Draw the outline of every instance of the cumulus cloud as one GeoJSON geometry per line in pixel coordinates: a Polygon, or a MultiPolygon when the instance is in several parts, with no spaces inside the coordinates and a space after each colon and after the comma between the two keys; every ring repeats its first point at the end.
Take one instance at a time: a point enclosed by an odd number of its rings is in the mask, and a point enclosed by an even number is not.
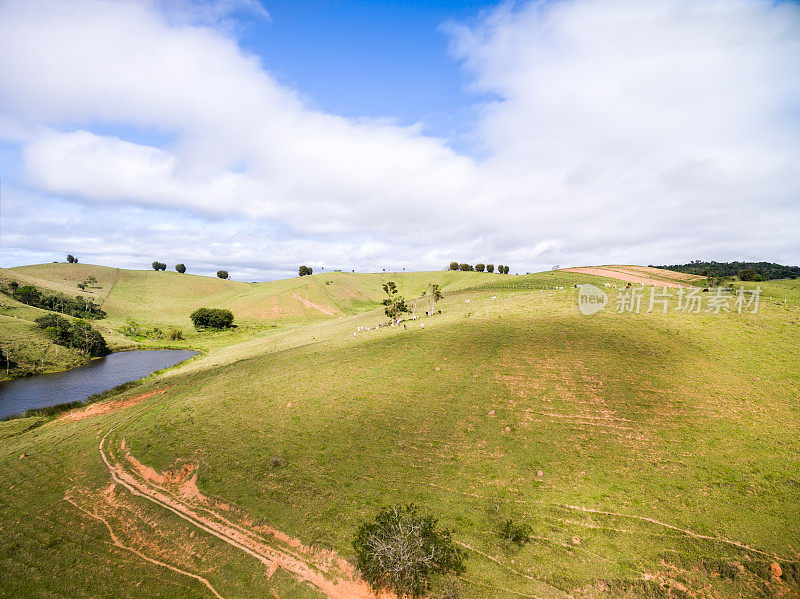
{"type": "MultiPolygon", "coordinates": [[[[494,98],[480,107],[474,156],[455,152],[445,140],[427,137],[420,126],[402,127],[382,118],[347,119],[310,108],[298,91],[279,84],[258,58],[243,51],[229,22],[236,10],[270,18],[255,1],[186,3],[28,0],[0,3],[0,138],[20,146],[18,194],[27,191],[40,202],[101,205],[106,215],[123,214],[145,221],[182,215],[194,222],[192,238],[143,226],[138,232],[164,249],[214,238],[250,272],[274,273],[284,267],[263,258],[265,247],[296,262],[308,251],[324,263],[364,268],[367,254],[383,266],[440,267],[451,259],[511,262],[522,271],[562,264],[751,258],[800,262],[793,232],[799,229],[800,180],[794,172],[800,153],[800,70],[800,10],[795,4],[748,0],[726,2],[581,0],[502,5],[469,24],[447,24],[453,52],[475,90],[494,98]],[[223,236],[212,224],[226,223],[223,236]]],[[[112,230],[100,235],[94,255],[132,262],[137,251],[120,247],[112,230]],[[101,255],[103,242],[117,249],[101,255]]],[[[13,231],[4,223],[4,247],[30,227],[17,217],[13,231]]],[[[96,209],[83,212],[86,224],[94,222],[96,209]]]]}

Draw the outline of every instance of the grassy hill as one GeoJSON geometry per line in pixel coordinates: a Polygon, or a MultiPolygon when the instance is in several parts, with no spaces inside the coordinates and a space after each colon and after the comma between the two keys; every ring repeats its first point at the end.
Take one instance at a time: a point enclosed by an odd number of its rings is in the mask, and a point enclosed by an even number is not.
{"type": "MultiPolygon", "coordinates": [[[[127,597],[281,597],[366,596],[348,564],[355,527],[385,505],[413,502],[440,518],[470,555],[461,582],[461,597],[663,597],[796,596],[800,589],[800,456],[800,375],[795,362],[800,336],[800,281],[773,282],[758,314],[602,313],[586,318],[577,311],[574,284],[612,279],[561,271],[519,277],[455,272],[391,274],[407,298],[421,293],[431,280],[443,285],[442,314],[378,330],[381,275],[336,273],[251,285],[179,274],[93,269],[108,298],[104,306],[112,324],[132,313],[146,323],[173,324],[199,301],[233,309],[245,327],[207,342],[205,355],[96,406],[52,420],[36,416],[0,424],[0,596],[127,597]],[[505,544],[495,531],[507,518],[531,526],[531,541],[520,548],[505,544]],[[333,314],[301,302],[307,287],[309,301],[333,314]]],[[[12,269],[14,275],[56,286],[70,264],[12,269]]]]}
{"type": "Polygon", "coordinates": [[[6,269],[2,273],[5,278],[72,295],[82,294],[75,285],[93,275],[98,280],[97,288],[90,288],[86,293],[102,304],[111,322],[132,318],[155,324],[189,324],[188,316],[195,308],[207,305],[230,309],[240,322],[277,322],[301,323],[354,313],[377,307],[383,298],[382,281],[395,280],[402,294],[409,298],[420,295],[430,283],[437,283],[446,291],[457,291],[486,285],[493,281],[504,279],[504,275],[470,272],[431,272],[364,274],[332,272],[263,283],[247,283],[173,272],[124,270],[92,265],[54,263],[6,269]]]}

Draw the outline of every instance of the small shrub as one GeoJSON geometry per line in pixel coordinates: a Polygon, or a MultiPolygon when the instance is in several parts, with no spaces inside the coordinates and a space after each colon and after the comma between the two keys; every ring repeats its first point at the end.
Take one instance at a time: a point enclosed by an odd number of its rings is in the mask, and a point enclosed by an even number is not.
{"type": "Polygon", "coordinates": [[[274,469],[282,468],[287,465],[287,460],[281,455],[276,456],[272,456],[269,460],[270,467],[274,469]]]}
{"type": "Polygon", "coordinates": [[[501,524],[498,529],[498,533],[500,537],[505,543],[514,544],[521,547],[521,546],[530,541],[531,529],[527,524],[521,523],[515,523],[512,519],[508,519],[501,524]]]}
{"type": "Polygon", "coordinates": [[[183,333],[182,329],[175,327],[169,327],[167,336],[169,340],[183,340],[183,333]]]}
{"type": "Polygon", "coordinates": [[[140,336],[142,331],[141,327],[134,319],[128,318],[123,326],[119,329],[121,333],[129,337],[134,338],[140,336]]]}
{"type": "Polygon", "coordinates": [[[453,543],[450,530],[437,530],[437,521],[431,516],[421,516],[414,505],[386,507],[377,514],[374,522],[361,524],[358,529],[353,544],[357,557],[357,564],[362,576],[376,592],[384,589],[393,591],[401,597],[420,597],[431,588],[431,582],[434,575],[461,574],[464,570],[465,552],[453,543]]]}

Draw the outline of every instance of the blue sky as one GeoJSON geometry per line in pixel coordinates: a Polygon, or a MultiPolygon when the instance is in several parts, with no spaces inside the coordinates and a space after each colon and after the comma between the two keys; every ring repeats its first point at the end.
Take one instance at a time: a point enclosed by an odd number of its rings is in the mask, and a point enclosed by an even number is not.
{"type": "Polygon", "coordinates": [[[244,30],[243,45],[261,57],[265,65],[279,80],[300,91],[315,106],[325,111],[350,117],[385,117],[395,119],[402,124],[424,123],[427,133],[450,138],[467,131],[478,93],[471,92],[457,62],[448,51],[450,40],[440,26],[449,21],[470,21],[497,3],[482,1],[450,2],[369,2],[313,1],[309,2],[261,2],[271,16],[269,20],[253,18],[244,30]]]}
{"type": "Polygon", "coordinates": [[[800,261],[795,231],[800,230],[800,123],[796,104],[800,93],[800,3],[757,0],[705,3],[682,0],[553,0],[549,2],[258,2],[254,0],[8,0],[0,5],[0,266],[55,260],[70,252],[89,262],[144,269],[154,260],[187,263],[190,273],[209,274],[222,267],[244,281],[290,276],[299,264],[348,270],[439,269],[452,260],[511,264],[515,273],[561,266],[612,263],[676,263],[695,259],[800,261]]]}

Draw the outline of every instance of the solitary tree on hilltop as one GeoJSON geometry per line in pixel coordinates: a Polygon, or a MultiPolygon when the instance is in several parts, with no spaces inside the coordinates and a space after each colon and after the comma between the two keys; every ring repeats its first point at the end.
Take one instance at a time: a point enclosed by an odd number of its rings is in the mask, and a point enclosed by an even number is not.
{"type": "Polygon", "coordinates": [[[224,270],[218,270],[216,274],[217,274],[218,278],[223,279],[228,279],[229,275],[228,271],[224,270]]]}
{"type": "Polygon", "coordinates": [[[68,254],[66,259],[68,263],[77,263],[77,259],[71,254],[68,254]]]}
{"type": "Polygon", "coordinates": [[[182,274],[186,272],[186,266],[182,263],[175,265],[175,269],[177,272],[182,274]]]}
{"type": "Polygon", "coordinates": [[[303,276],[312,275],[313,273],[313,268],[303,265],[299,267],[298,272],[299,276],[303,276]]]}

